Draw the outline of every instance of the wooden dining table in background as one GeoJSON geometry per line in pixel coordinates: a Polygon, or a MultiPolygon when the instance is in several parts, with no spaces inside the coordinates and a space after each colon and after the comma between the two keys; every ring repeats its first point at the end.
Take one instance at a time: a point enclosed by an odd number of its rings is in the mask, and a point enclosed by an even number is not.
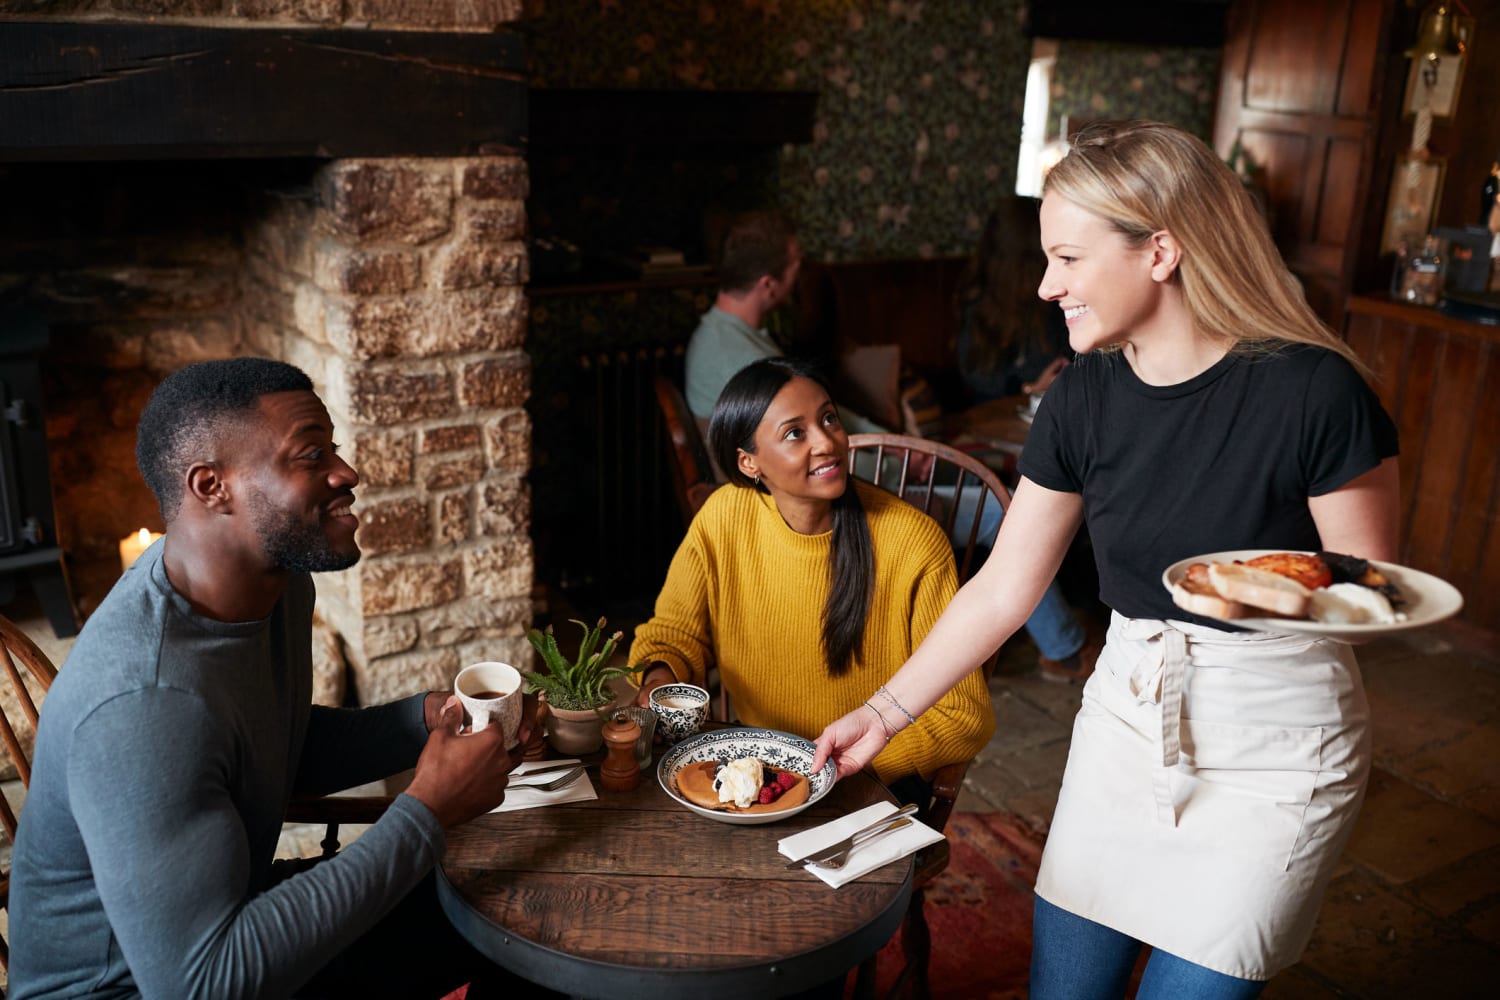
{"type": "Polygon", "coordinates": [[[966,436],[984,443],[990,447],[1016,455],[1020,453],[1027,440],[1031,425],[1030,419],[1021,415],[1027,412],[1029,399],[1025,394],[998,398],[977,404],[949,419],[945,427],[945,439],[959,439],[966,436]]]}
{"type": "MultiPolygon", "coordinates": [[[[798,815],[765,825],[732,825],[697,816],[680,805],[659,787],[653,769],[632,792],[599,791],[598,800],[489,815],[450,830],[437,884],[442,907],[458,931],[483,954],[524,978],[570,995],[605,1000],[698,998],[759,1000],[804,990],[838,977],[876,953],[898,930],[910,899],[913,859],[907,856],[835,890],[804,870],[788,870],[778,840],[879,801],[894,801],[882,784],[862,772],[839,782],[824,798],[798,815]]],[[[588,772],[598,788],[598,766],[588,772]]]]}

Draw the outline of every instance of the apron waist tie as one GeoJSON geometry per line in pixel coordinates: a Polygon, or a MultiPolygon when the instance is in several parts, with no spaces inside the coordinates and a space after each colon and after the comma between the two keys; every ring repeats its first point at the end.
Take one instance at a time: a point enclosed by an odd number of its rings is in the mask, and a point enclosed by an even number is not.
{"type": "Polygon", "coordinates": [[[1130,676],[1130,688],[1138,701],[1157,704],[1160,710],[1160,729],[1157,737],[1159,762],[1152,770],[1152,782],[1159,823],[1176,827],[1177,817],[1171,789],[1172,775],[1181,758],[1181,711],[1187,661],[1187,635],[1163,621],[1136,619],[1126,621],[1125,638],[1147,641],[1147,650],[1135,663],[1130,676]]]}

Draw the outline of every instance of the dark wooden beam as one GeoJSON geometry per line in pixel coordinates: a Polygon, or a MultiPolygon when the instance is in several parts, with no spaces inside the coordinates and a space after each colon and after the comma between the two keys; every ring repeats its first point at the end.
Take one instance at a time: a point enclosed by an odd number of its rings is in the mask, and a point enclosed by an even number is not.
{"type": "Polygon", "coordinates": [[[818,93],[802,91],[728,91],[601,89],[533,89],[530,94],[531,141],[536,145],[606,145],[637,144],[651,146],[770,146],[811,141],[818,93]]]}
{"type": "Polygon", "coordinates": [[[522,41],[518,35],[387,31],[203,28],[180,25],[116,24],[0,21],[0,161],[107,161],[111,160],[466,155],[524,145],[528,117],[522,41]]]}

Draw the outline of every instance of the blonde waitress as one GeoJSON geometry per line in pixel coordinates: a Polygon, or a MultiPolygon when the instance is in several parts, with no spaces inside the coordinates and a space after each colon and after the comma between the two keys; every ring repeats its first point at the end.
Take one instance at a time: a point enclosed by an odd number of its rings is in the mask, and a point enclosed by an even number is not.
{"type": "Polygon", "coordinates": [[[1153,947],[1139,998],[1239,998],[1257,996],[1269,978],[1299,957],[1363,796],[1370,758],[1366,701],[1349,646],[1305,637],[1237,631],[1177,610],[1158,580],[1165,567],[1188,556],[1240,548],[1325,549],[1385,560],[1396,556],[1397,435],[1348,348],[1313,315],[1238,180],[1200,140],[1162,123],[1099,124],[1082,132],[1045,182],[1040,222],[1048,268],[1038,293],[1063,307],[1076,360],[1048,391],[1020,462],[1022,479],[990,560],[954,600],[906,665],[868,703],[830,725],[817,742],[845,775],[862,766],[885,743],[885,728],[906,726],[1021,624],[1054,574],[1078,525],[1087,520],[1105,603],[1114,611],[1107,642],[1076,719],[1068,765],[1038,880],[1031,992],[1032,1000],[1121,998],[1142,943],[1153,947]]]}

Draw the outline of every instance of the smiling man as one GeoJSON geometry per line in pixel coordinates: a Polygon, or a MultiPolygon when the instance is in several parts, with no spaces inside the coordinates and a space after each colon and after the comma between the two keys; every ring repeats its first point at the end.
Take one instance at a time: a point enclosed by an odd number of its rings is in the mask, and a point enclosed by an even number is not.
{"type": "Polygon", "coordinates": [[[11,997],[439,996],[493,969],[455,937],[435,903],[430,873],[444,851],[444,828],[478,816],[501,802],[512,760],[496,729],[460,736],[461,711],[439,692],[366,710],[311,706],[311,624],[315,589],[308,573],[348,568],[359,560],[353,504],[358,475],[337,453],[331,419],[304,372],[281,362],[246,358],[188,366],[164,379],[145,408],[138,429],[137,461],[162,510],[168,531],[124,575],[85,626],[42,708],[32,786],[21,818],[11,876],[11,997]],[[415,778],[377,823],[340,856],[316,865],[272,863],[283,815],[293,793],[326,793],[386,776],[416,764],[415,778]]]}

